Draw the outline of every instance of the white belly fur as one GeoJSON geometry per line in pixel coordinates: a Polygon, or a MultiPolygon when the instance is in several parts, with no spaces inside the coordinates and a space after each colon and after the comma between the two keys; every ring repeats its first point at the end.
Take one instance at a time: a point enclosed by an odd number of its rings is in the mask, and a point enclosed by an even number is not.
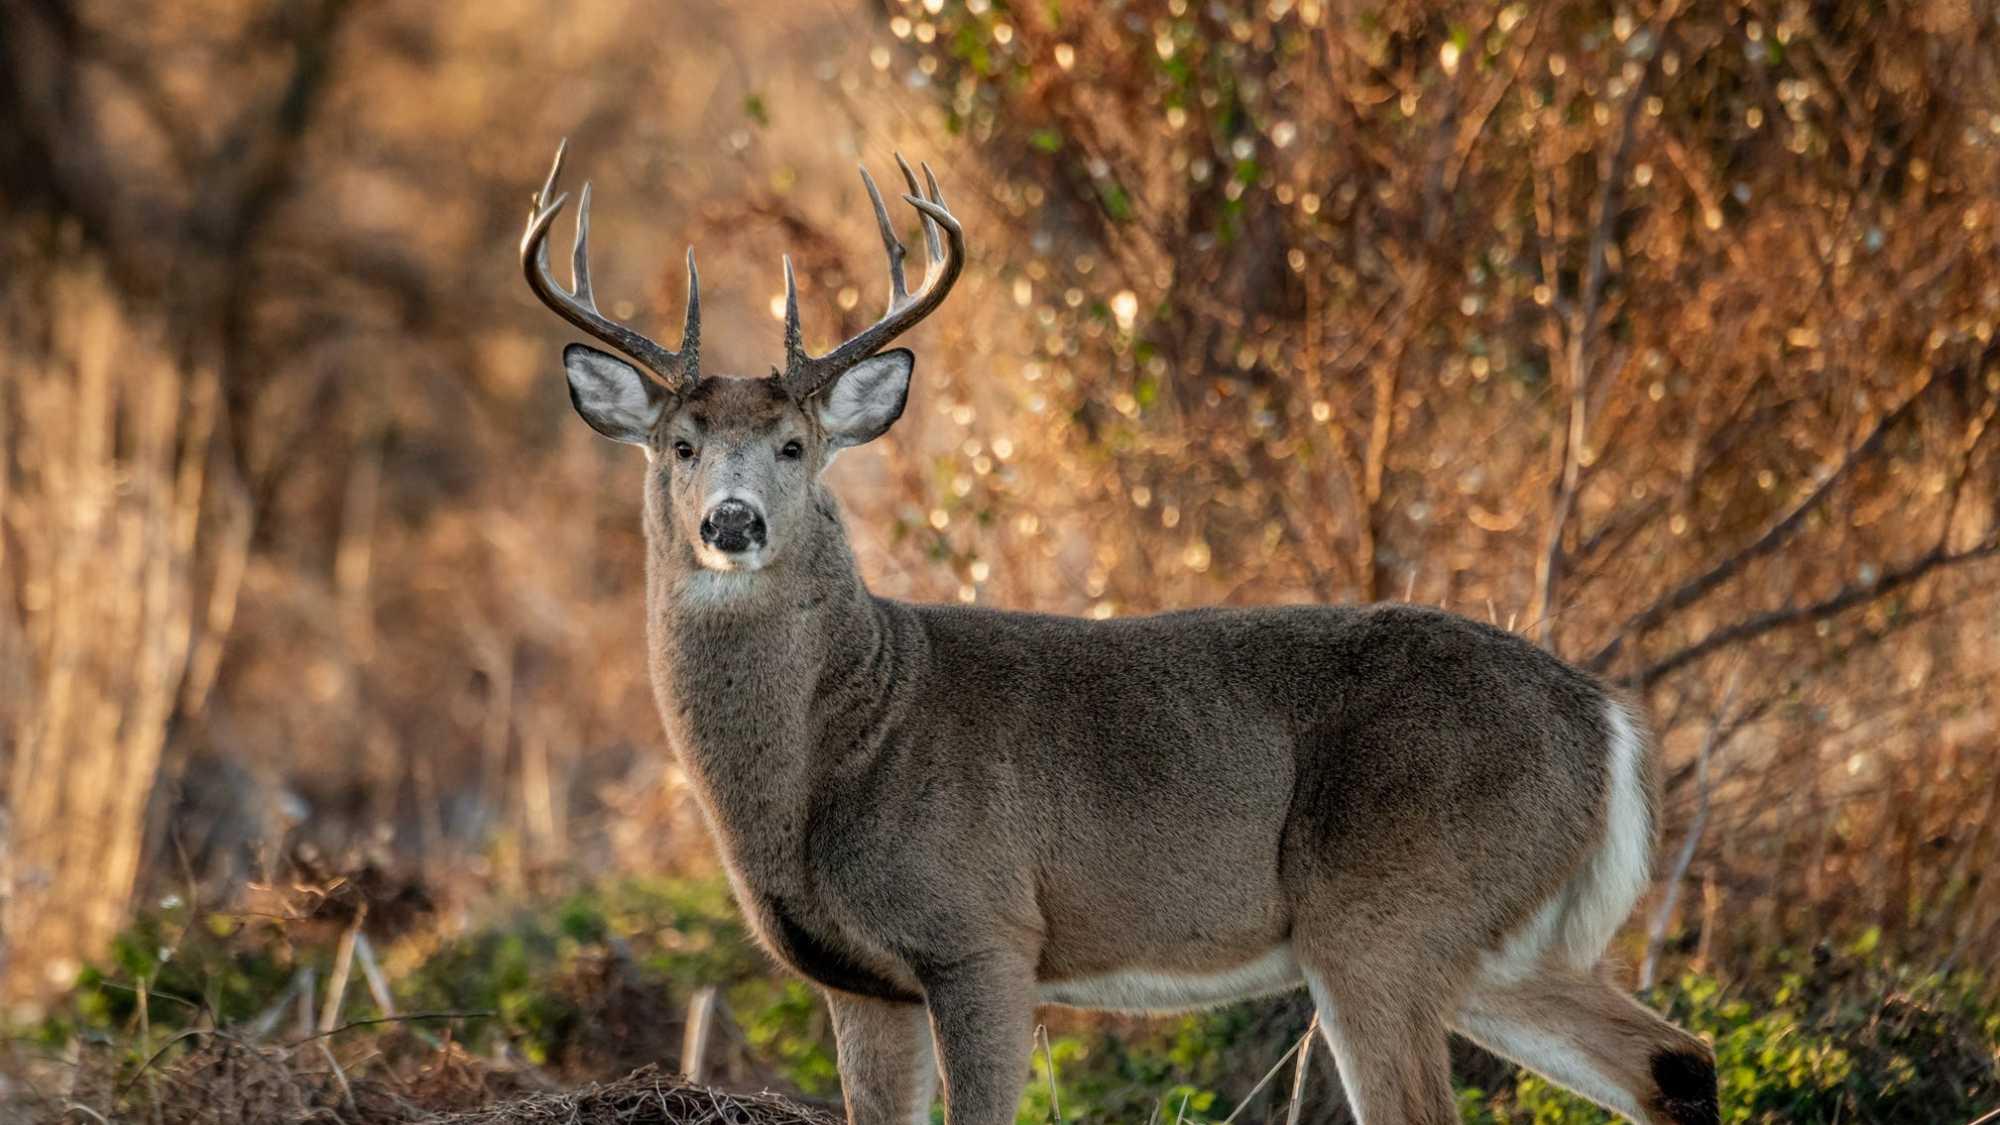
{"type": "Polygon", "coordinates": [[[1289,943],[1274,947],[1264,955],[1231,968],[1209,973],[1193,973],[1141,968],[1127,969],[1092,977],[1040,983],[1039,991],[1041,1003],[1093,1010],[1156,1013],[1188,1011],[1283,992],[1303,985],[1303,976],[1289,943]]]}

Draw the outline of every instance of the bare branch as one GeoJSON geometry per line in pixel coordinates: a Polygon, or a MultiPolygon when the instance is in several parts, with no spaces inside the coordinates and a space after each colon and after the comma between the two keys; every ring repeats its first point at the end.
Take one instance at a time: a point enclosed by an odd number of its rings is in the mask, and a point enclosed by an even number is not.
{"type": "Polygon", "coordinates": [[[1835,466],[1822,470],[1812,490],[1749,544],[1703,571],[1625,621],[1611,639],[1584,663],[1587,668],[1601,672],[1617,654],[1626,638],[1649,630],[1674,613],[1691,606],[1742,570],[1748,563],[1780,548],[1853,470],[1879,450],[1887,434],[1912,414],[1920,399],[1935,382],[1934,370],[1900,404],[1882,417],[1864,440],[1850,449],[1835,466]]]}
{"type": "Polygon", "coordinates": [[[1964,551],[1953,553],[1938,546],[1901,567],[1883,573],[1873,582],[1848,586],[1827,599],[1807,605],[1769,611],[1717,629],[1697,641],[1671,653],[1641,670],[1636,679],[1643,685],[1717,651],[1755,639],[1780,628],[1804,622],[1822,620],[1906,586],[1934,570],[2000,556],[2000,534],[1964,551]]]}
{"type": "Polygon", "coordinates": [[[1664,891],[1647,927],[1647,943],[1639,972],[1638,987],[1642,990],[1650,988],[1654,981],[1659,959],[1665,945],[1666,931],[1678,902],[1683,881],[1695,855],[1709,814],[1711,794],[1710,762],[1713,756],[1734,732],[1741,729],[1741,719],[1730,721],[1729,710],[1735,699],[1740,682],[1740,664],[1732,673],[1722,701],[1717,707],[1699,750],[1695,767],[1697,791],[1696,810],[1669,875],[1663,881],[1664,891]]]}

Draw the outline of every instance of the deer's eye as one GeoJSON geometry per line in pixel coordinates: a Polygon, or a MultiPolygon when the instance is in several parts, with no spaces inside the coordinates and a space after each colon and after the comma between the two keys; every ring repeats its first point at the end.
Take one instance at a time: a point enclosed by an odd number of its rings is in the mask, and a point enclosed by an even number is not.
{"type": "Polygon", "coordinates": [[[685,441],[676,441],[673,445],[673,451],[678,460],[687,461],[694,459],[695,451],[691,444],[685,441]]]}
{"type": "Polygon", "coordinates": [[[803,456],[803,446],[801,442],[795,439],[786,442],[780,449],[780,457],[786,460],[797,460],[803,456]]]}

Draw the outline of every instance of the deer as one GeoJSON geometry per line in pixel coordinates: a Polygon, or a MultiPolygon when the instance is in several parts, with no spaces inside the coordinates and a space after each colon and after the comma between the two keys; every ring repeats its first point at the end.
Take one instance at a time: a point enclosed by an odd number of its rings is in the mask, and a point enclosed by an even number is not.
{"type": "Polygon", "coordinates": [[[1509,630],[1412,603],[1214,607],[1102,620],[875,597],[863,578],[824,470],[840,451],[881,438],[906,409],[915,356],[888,345],[937,310],[964,270],[967,240],[933,173],[896,158],[927,249],[924,280],[908,289],[903,246],[874,177],[860,169],[888,260],[888,312],[821,355],[804,346],[796,277],[785,256],[784,367],[758,377],[701,370],[699,279],[690,247],[683,338],[673,351],[599,312],[588,275],[589,184],[577,208],[569,289],[551,273],[547,241],[569,194],[556,194],[566,141],[532,205],[519,250],[528,286],[543,304],[610,351],[571,342],[562,357],[573,408],[598,434],[644,451],[645,628],[651,684],[668,743],[690,781],[736,900],[762,948],[825,995],[850,1125],[917,1125],[941,1092],[950,1125],[1011,1124],[1028,1079],[1038,1006],[1172,1013],[1306,988],[1352,1110],[1362,1125],[1442,1125],[1457,1121],[1446,1049],[1451,1031],[1643,1125],[1717,1125],[1714,1051],[1613,984],[1603,952],[1648,885],[1655,830],[1657,758],[1637,708],[1614,689],[1509,630]]]}

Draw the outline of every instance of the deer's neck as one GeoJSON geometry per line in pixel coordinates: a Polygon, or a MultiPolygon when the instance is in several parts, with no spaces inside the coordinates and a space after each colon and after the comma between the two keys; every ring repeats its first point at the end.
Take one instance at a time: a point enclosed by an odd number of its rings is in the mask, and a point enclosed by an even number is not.
{"type": "Polygon", "coordinates": [[[663,722],[732,866],[764,883],[796,868],[806,805],[816,777],[872,742],[870,727],[880,724],[899,663],[892,610],[872,598],[864,585],[829,499],[816,514],[825,522],[802,535],[778,562],[758,572],[713,573],[698,566],[688,545],[673,540],[668,521],[649,512],[648,625],[653,683],[663,722]]]}

